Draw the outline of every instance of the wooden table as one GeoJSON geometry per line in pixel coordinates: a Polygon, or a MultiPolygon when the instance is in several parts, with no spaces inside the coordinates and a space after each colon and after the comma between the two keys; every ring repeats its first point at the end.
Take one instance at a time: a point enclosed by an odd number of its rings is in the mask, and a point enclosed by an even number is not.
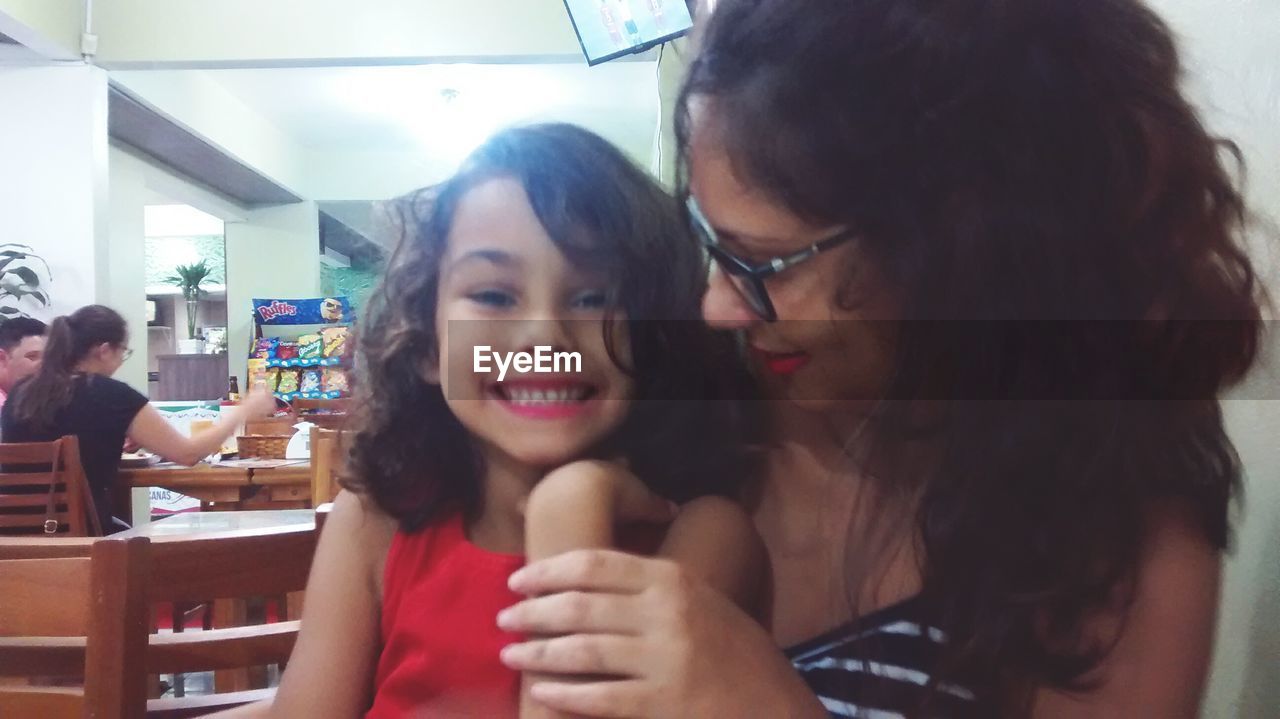
{"type": "MultiPolygon", "coordinates": [[[[214,532],[229,532],[241,530],[258,530],[302,526],[315,528],[315,511],[310,509],[283,510],[221,511],[215,512],[185,512],[140,525],[125,531],[114,534],[112,538],[146,537],[163,542],[166,537],[214,532]]],[[[266,667],[252,668],[214,671],[214,690],[221,692],[242,691],[266,686],[266,667]]],[[[249,620],[248,604],[242,599],[216,599],[212,601],[211,627],[218,628],[244,626],[249,620]]],[[[280,620],[297,619],[301,616],[302,593],[294,593],[279,604],[280,620]]],[[[174,611],[175,631],[182,631],[177,628],[183,611],[174,611]]]]}
{"type": "Polygon", "coordinates": [[[130,489],[146,487],[160,487],[199,499],[203,509],[298,509],[310,507],[311,463],[304,461],[302,463],[268,469],[219,466],[202,463],[189,467],[168,463],[142,468],[123,468],[119,470],[115,487],[114,505],[118,514],[128,523],[133,524],[130,489]]]}
{"type": "Polygon", "coordinates": [[[250,529],[269,529],[302,525],[315,528],[315,511],[307,509],[290,510],[268,510],[205,512],[184,512],[160,519],[114,534],[111,538],[124,538],[140,536],[157,538],[213,532],[223,532],[250,529]]]}

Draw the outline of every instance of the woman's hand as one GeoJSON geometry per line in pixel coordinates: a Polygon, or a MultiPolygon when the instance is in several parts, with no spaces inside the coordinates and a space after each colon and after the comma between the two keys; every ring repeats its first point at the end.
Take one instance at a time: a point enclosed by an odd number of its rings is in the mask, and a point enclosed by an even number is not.
{"type": "Polygon", "coordinates": [[[565,635],[511,645],[503,651],[502,662],[513,669],[540,673],[606,675],[613,677],[590,683],[541,682],[532,686],[532,698],[554,709],[595,717],[677,717],[728,716],[827,717],[824,709],[777,648],[768,634],[729,600],[670,560],[645,558],[609,550],[579,550],[530,564],[511,577],[511,589],[526,595],[543,595],[517,604],[499,614],[499,625],[508,631],[540,635],[565,635]]]}
{"type": "Polygon", "coordinates": [[[251,389],[242,402],[245,414],[244,419],[258,419],[268,417],[274,413],[277,405],[274,395],[264,386],[256,386],[251,389]]]}

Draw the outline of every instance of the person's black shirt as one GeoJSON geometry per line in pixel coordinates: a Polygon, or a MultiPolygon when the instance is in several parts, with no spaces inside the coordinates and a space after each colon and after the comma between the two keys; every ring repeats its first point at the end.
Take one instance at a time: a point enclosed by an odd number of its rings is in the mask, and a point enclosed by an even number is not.
{"type": "Polygon", "coordinates": [[[0,436],[6,442],[38,442],[51,441],[71,434],[78,438],[82,463],[104,533],[111,533],[113,524],[111,518],[114,512],[111,489],[116,477],[127,430],[136,415],[148,402],[147,398],[126,384],[106,376],[77,374],[72,377],[73,391],[70,403],[57,413],[52,427],[35,428],[16,420],[13,410],[27,383],[20,383],[9,396],[0,415],[0,436]]]}

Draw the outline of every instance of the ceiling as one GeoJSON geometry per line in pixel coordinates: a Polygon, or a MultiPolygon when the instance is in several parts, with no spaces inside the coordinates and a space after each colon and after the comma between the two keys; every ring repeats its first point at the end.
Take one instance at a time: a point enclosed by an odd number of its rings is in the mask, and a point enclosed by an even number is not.
{"type": "MultiPolygon", "coordinates": [[[[298,197],[317,200],[382,200],[443,179],[486,137],[508,125],[544,121],[570,122],[592,129],[645,166],[652,160],[660,106],[655,55],[591,67],[583,63],[461,64],[392,65],[111,71],[112,91],[164,115],[199,142],[164,141],[163,152],[145,150],[184,173],[232,197],[240,197],[228,188],[247,184],[249,169],[267,184],[246,190],[254,205],[296,201],[298,197]],[[170,154],[181,160],[206,155],[209,148],[227,156],[227,189],[196,171],[212,162],[174,163],[170,154]],[[274,197],[273,188],[291,196],[274,197]]],[[[130,121],[141,128],[131,143],[137,145],[158,133],[130,121]]]]}
{"type": "Polygon", "coordinates": [[[441,144],[474,146],[490,132],[511,123],[545,120],[569,121],[589,127],[625,147],[651,140],[658,104],[654,62],[612,62],[592,68],[582,64],[473,65],[461,64],[200,70],[298,143],[310,148],[362,152],[395,152],[433,149],[441,144]]]}
{"type": "Polygon", "coordinates": [[[47,58],[33,51],[6,35],[0,33],[0,65],[19,65],[48,63],[47,58]]]}

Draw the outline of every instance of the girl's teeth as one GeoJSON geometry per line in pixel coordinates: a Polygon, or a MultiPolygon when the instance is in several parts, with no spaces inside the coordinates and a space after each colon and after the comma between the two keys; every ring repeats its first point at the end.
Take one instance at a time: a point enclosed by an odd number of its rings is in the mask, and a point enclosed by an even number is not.
{"type": "Polygon", "coordinates": [[[509,401],[519,404],[546,404],[556,402],[578,401],[584,396],[585,390],[581,388],[566,388],[558,390],[537,390],[513,389],[506,392],[509,401]]]}

